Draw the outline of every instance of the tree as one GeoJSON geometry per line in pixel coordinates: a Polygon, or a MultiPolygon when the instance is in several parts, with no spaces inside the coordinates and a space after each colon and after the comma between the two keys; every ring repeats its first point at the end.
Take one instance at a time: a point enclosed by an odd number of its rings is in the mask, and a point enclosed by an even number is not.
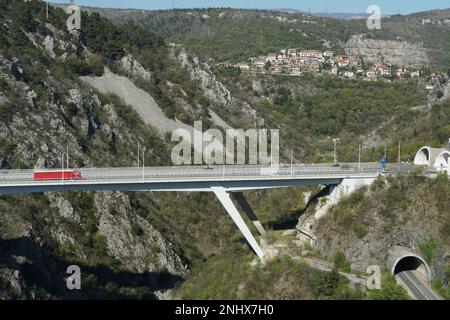
{"type": "Polygon", "coordinates": [[[350,270],[350,265],[349,261],[347,261],[345,254],[341,251],[337,251],[334,256],[333,260],[334,266],[335,269],[344,271],[345,272],[349,272],[350,270]]]}

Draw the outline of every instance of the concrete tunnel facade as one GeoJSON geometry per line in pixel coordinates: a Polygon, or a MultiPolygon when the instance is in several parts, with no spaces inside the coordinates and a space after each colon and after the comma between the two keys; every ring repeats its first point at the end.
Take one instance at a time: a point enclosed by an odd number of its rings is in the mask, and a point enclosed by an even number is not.
{"type": "Polygon", "coordinates": [[[388,266],[392,275],[395,275],[403,271],[411,270],[415,270],[424,277],[429,280],[431,280],[431,271],[428,265],[424,259],[418,255],[412,252],[411,249],[401,246],[393,246],[389,249],[388,256],[388,266]]]}
{"type": "Polygon", "coordinates": [[[437,159],[440,154],[447,150],[443,148],[432,148],[427,146],[423,146],[416,154],[414,160],[414,164],[417,165],[421,165],[431,167],[433,167],[437,159]]]}
{"type": "Polygon", "coordinates": [[[440,171],[446,171],[449,169],[450,161],[450,151],[446,150],[445,150],[438,155],[435,161],[434,166],[435,170],[440,171]]]}

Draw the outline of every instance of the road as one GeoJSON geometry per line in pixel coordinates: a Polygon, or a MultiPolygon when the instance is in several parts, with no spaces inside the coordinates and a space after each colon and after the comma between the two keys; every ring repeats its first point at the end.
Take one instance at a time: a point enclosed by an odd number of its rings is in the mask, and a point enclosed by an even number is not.
{"type": "Polygon", "coordinates": [[[441,298],[425,283],[418,277],[417,272],[413,270],[408,270],[410,271],[405,271],[401,272],[396,275],[404,285],[405,285],[416,300],[441,300],[441,298]]]}
{"type": "MultiPolygon", "coordinates": [[[[257,165],[223,165],[207,166],[203,165],[193,166],[156,167],[100,168],[81,168],[81,179],[71,180],[35,180],[33,176],[35,170],[0,170],[0,194],[12,194],[61,191],[165,191],[211,191],[213,186],[221,186],[230,191],[240,191],[311,185],[338,185],[345,179],[374,179],[380,175],[378,163],[346,163],[338,166],[327,164],[310,164],[280,165],[276,167],[257,165]]],[[[402,164],[388,167],[389,174],[407,174],[414,170],[415,166],[402,164]]],[[[54,171],[64,169],[50,169],[54,171]]]]}
{"type": "MultiPolygon", "coordinates": [[[[306,262],[308,265],[315,269],[323,271],[331,272],[333,269],[333,264],[316,258],[303,257],[293,256],[288,253],[285,250],[284,252],[290,256],[293,260],[306,262]]],[[[338,273],[345,277],[352,283],[357,284],[361,284],[365,286],[367,285],[367,279],[360,277],[357,276],[353,274],[344,272],[340,272],[338,273]]]]}
{"type": "MultiPolygon", "coordinates": [[[[294,178],[323,177],[341,178],[362,176],[365,177],[378,176],[379,166],[375,163],[365,163],[360,165],[354,164],[343,164],[338,167],[334,167],[328,164],[288,165],[280,165],[278,169],[274,169],[264,166],[254,165],[208,166],[147,167],[114,168],[81,168],[82,181],[72,181],[81,183],[89,181],[93,182],[98,181],[153,181],[186,179],[189,180],[214,180],[265,179],[269,177],[285,179],[294,178]]],[[[0,170],[0,185],[4,184],[27,183],[38,183],[33,178],[33,170],[0,170]]],[[[389,168],[391,173],[405,174],[412,171],[413,166],[408,165],[397,165],[389,168]]],[[[61,169],[53,169],[53,171],[61,169]]]]}

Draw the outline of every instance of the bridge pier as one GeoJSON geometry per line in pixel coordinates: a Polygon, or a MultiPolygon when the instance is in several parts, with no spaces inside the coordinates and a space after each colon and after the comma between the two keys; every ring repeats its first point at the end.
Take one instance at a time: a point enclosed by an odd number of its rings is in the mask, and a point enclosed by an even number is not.
{"type": "Polygon", "coordinates": [[[250,219],[257,230],[261,236],[265,236],[266,232],[250,205],[245,197],[242,192],[232,192],[233,198],[237,201],[239,205],[246,214],[249,219],[250,219]]]}
{"type": "Polygon", "coordinates": [[[230,195],[223,187],[219,186],[212,186],[211,189],[217,197],[223,206],[231,217],[242,233],[252,248],[261,260],[264,258],[264,253],[244,221],[231,199],[230,195]]]}

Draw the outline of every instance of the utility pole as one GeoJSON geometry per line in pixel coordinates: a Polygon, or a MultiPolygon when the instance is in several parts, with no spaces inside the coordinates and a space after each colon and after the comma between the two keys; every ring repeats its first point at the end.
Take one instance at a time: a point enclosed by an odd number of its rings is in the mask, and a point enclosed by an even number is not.
{"type": "Polygon", "coordinates": [[[337,164],[337,141],[338,143],[340,139],[339,138],[335,138],[333,139],[334,145],[334,164],[337,164]]]}
{"type": "Polygon", "coordinates": [[[138,143],[137,161],[137,167],[139,171],[140,165],[140,147],[138,143]]]}
{"type": "Polygon", "coordinates": [[[291,177],[293,177],[293,151],[291,147],[291,153],[290,157],[291,161],[291,177]]]}
{"type": "Polygon", "coordinates": [[[143,171],[143,182],[145,182],[145,150],[146,152],[145,147],[143,151],[142,150],[143,154],[142,159],[143,165],[143,169],[142,167],[143,171]]]}
{"type": "Polygon", "coordinates": [[[48,22],[49,18],[49,5],[47,0],[46,2],[46,19],[48,22]]]}
{"type": "Polygon", "coordinates": [[[401,140],[399,140],[398,155],[398,163],[402,162],[401,161],[401,140]]]}
{"type": "Polygon", "coordinates": [[[361,155],[362,147],[360,143],[359,146],[359,150],[358,163],[358,167],[360,171],[361,169],[361,155]]]}
{"type": "Polygon", "coordinates": [[[69,150],[68,146],[66,150],[67,164],[67,171],[69,168],[69,150]]]}

